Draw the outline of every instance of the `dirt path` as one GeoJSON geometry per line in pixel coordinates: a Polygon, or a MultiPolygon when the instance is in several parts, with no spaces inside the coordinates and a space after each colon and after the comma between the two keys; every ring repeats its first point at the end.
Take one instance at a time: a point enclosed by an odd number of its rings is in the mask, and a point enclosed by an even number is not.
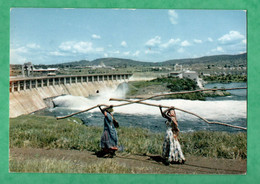
{"type": "MultiPolygon", "coordinates": [[[[178,164],[174,164],[167,166],[162,163],[160,155],[132,155],[118,152],[116,156],[112,159],[119,163],[125,165],[130,168],[134,168],[141,167],[146,168],[145,174],[146,173],[183,174],[245,174],[247,165],[246,164],[246,160],[236,160],[224,159],[210,158],[190,156],[186,156],[186,163],[183,165],[178,164]]],[[[23,159],[46,158],[50,158],[60,160],[70,160],[76,162],[91,164],[92,163],[96,163],[103,160],[108,158],[100,158],[96,156],[94,152],[85,151],[69,150],[52,149],[48,150],[44,149],[24,148],[10,148],[10,156],[14,159],[23,159]]]]}

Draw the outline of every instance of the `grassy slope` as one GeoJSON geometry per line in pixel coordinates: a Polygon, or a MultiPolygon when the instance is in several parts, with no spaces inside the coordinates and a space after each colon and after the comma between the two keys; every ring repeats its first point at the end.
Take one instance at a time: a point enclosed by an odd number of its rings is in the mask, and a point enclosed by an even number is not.
{"type": "MultiPolygon", "coordinates": [[[[61,120],[57,120],[53,117],[47,117],[31,115],[24,116],[21,116],[10,120],[10,148],[18,147],[22,148],[25,147],[55,149],[78,150],[99,151],[99,147],[100,137],[102,133],[102,127],[89,127],[82,125],[80,120],[76,118],[70,118],[61,120]]],[[[203,131],[199,132],[181,133],[179,138],[184,153],[193,155],[209,157],[235,159],[247,159],[247,144],[246,133],[207,132],[203,131]]],[[[117,128],[119,139],[119,144],[124,146],[124,152],[131,154],[161,154],[162,145],[164,137],[164,133],[153,133],[146,129],[123,127],[121,126],[118,130],[117,128]]]]}

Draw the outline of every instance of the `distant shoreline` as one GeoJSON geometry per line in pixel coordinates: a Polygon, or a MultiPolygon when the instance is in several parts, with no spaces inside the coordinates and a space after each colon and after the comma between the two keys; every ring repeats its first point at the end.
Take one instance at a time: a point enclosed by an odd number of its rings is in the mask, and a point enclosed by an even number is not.
{"type": "MultiPolygon", "coordinates": [[[[128,99],[140,99],[149,97],[158,94],[168,93],[175,92],[176,89],[179,89],[177,91],[196,90],[197,86],[196,82],[189,79],[165,78],[167,77],[163,78],[157,78],[152,80],[146,81],[148,80],[138,81],[130,81],[127,83],[128,87],[128,91],[126,95],[127,100],[128,99]]],[[[158,99],[177,99],[202,100],[206,100],[206,97],[215,97],[228,96],[232,95],[228,92],[224,91],[209,91],[207,92],[200,92],[188,94],[184,94],[172,95],[161,97],[155,98],[158,99]]]]}

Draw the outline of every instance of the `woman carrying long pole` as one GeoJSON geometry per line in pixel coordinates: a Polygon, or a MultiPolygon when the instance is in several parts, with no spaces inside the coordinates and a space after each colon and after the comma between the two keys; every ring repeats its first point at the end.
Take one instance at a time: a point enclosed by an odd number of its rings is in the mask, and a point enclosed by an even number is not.
{"type": "Polygon", "coordinates": [[[112,157],[115,155],[115,151],[116,151],[119,149],[117,148],[118,144],[118,139],[117,132],[114,125],[113,121],[115,121],[112,114],[113,110],[112,106],[106,107],[102,109],[100,105],[98,105],[99,109],[100,109],[104,116],[104,129],[101,138],[101,142],[100,144],[102,151],[103,156],[107,154],[110,156],[108,157],[112,157]]]}
{"type": "Polygon", "coordinates": [[[159,106],[162,117],[166,118],[165,125],[166,123],[167,128],[163,145],[163,150],[162,154],[163,160],[166,165],[169,165],[169,163],[180,163],[184,164],[186,160],[181,149],[180,142],[179,144],[178,137],[179,131],[177,119],[175,111],[173,107],[169,108],[164,111],[162,111],[162,107],[161,105],[159,106]]]}

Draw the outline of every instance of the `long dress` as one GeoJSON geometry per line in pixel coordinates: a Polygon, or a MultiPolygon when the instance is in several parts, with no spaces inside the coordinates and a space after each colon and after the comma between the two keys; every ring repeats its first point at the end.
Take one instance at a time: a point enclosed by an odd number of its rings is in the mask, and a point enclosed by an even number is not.
{"type": "Polygon", "coordinates": [[[118,138],[116,130],[114,126],[112,117],[108,112],[106,117],[105,115],[104,122],[104,129],[101,138],[101,148],[106,148],[108,149],[113,147],[117,147],[118,143],[118,138]]]}
{"type": "Polygon", "coordinates": [[[185,158],[181,149],[180,143],[179,142],[177,138],[178,131],[175,130],[172,122],[167,120],[166,123],[167,128],[163,145],[163,150],[162,157],[168,162],[183,163],[185,160],[185,158]]]}

